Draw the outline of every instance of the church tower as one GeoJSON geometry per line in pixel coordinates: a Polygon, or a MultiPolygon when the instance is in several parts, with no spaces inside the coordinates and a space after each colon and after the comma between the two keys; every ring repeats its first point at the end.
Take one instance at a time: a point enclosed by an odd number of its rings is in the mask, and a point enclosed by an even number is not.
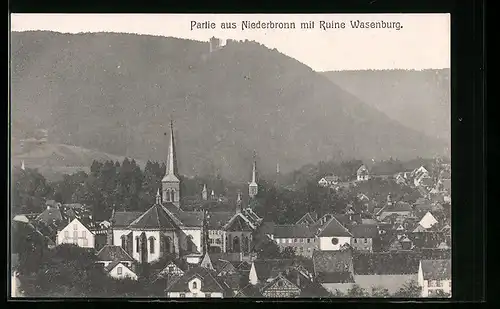
{"type": "Polygon", "coordinates": [[[170,139],[166,169],[165,175],[162,180],[162,196],[163,202],[171,202],[180,209],[180,181],[178,176],[176,154],[175,149],[174,134],[173,127],[173,123],[171,120],[170,127],[170,139]]]}
{"type": "Polygon", "coordinates": [[[258,186],[256,182],[256,165],[255,156],[254,154],[254,159],[252,173],[252,180],[249,185],[249,194],[250,198],[254,198],[257,195],[258,191],[258,186]]]}
{"type": "Polygon", "coordinates": [[[208,198],[208,194],[206,186],[206,184],[205,184],[202,191],[202,200],[206,201],[208,198]]]}

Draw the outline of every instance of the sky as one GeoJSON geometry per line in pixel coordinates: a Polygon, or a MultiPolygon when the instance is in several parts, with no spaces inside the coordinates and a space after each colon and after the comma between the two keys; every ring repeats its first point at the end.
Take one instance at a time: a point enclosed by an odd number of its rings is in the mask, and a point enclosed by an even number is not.
{"type": "Polygon", "coordinates": [[[213,36],[223,39],[254,40],[270,48],[275,48],[281,52],[307,65],[316,71],[411,69],[416,70],[450,68],[450,14],[444,14],[301,14],[288,14],[284,15],[266,14],[79,14],[11,14],[11,31],[46,30],[67,33],[96,32],[108,32],[131,33],[183,38],[204,41],[213,36]],[[250,21],[295,23],[295,29],[242,29],[242,21],[250,21]],[[399,30],[383,28],[371,29],[352,28],[351,23],[358,20],[364,22],[378,22],[391,23],[398,22],[403,27],[399,30]],[[192,22],[200,23],[209,22],[215,24],[215,29],[192,29],[192,22]],[[339,26],[343,21],[345,28],[324,29],[319,26],[321,21],[325,24],[336,22],[339,26]],[[314,21],[314,29],[301,29],[301,22],[314,21]],[[221,23],[236,22],[236,29],[221,29],[221,23]]]}

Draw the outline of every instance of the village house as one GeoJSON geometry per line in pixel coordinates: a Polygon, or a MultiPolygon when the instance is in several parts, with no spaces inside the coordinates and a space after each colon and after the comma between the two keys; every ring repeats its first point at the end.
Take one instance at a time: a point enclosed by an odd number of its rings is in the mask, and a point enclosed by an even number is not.
{"type": "Polygon", "coordinates": [[[350,231],[353,236],[350,244],[352,248],[359,251],[363,251],[372,252],[373,250],[373,240],[379,237],[379,231],[377,225],[373,224],[358,224],[351,227],[350,231]]]}
{"type": "Polygon", "coordinates": [[[418,269],[418,265],[419,261],[416,254],[412,252],[403,253],[359,253],[354,255],[353,260],[354,281],[362,288],[370,291],[374,287],[380,287],[388,289],[389,293],[393,294],[410,281],[417,281],[418,269]]]}
{"type": "Polygon", "coordinates": [[[300,296],[302,290],[296,285],[286,278],[283,274],[280,274],[270,282],[265,285],[261,288],[261,292],[263,297],[270,298],[294,298],[300,296]]]}
{"type": "Polygon", "coordinates": [[[111,277],[117,279],[125,279],[138,280],[138,276],[137,275],[127,263],[123,263],[119,261],[113,261],[105,267],[104,268],[105,272],[111,277]]]}
{"type": "Polygon", "coordinates": [[[338,176],[332,175],[322,177],[318,182],[318,185],[322,187],[330,187],[338,184],[339,183],[339,179],[338,176]]]}
{"type": "Polygon", "coordinates": [[[315,236],[315,231],[307,225],[275,225],[271,237],[276,243],[281,250],[283,250],[288,247],[292,248],[297,255],[308,257],[311,257],[314,250],[319,248],[318,242],[315,236]]]}
{"type": "Polygon", "coordinates": [[[433,226],[438,223],[437,219],[429,212],[426,212],[426,213],[421,219],[418,224],[426,230],[431,228],[433,226]]]}
{"type": "Polygon", "coordinates": [[[117,261],[126,266],[130,269],[132,269],[134,260],[121,246],[106,245],[102,249],[98,251],[96,255],[97,259],[96,263],[100,264],[104,267],[106,267],[116,261],[117,261]]]}
{"type": "Polygon", "coordinates": [[[249,282],[254,285],[265,284],[270,282],[275,279],[278,275],[294,269],[301,272],[305,277],[312,279],[313,277],[313,265],[305,261],[301,261],[290,259],[264,259],[262,260],[254,260],[251,265],[249,273],[249,282]]]}
{"type": "Polygon", "coordinates": [[[422,290],[422,297],[432,297],[441,296],[437,293],[448,294],[451,296],[451,259],[446,259],[444,260],[421,260],[419,265],[418,276],[418,283],[422,290]]]}
{"type": "Polygon", "coordinates": [[[94,244],[95,236],[93,232],[89,228],[83,224],[76,217],[67,225],[60,231],[57,232],[57,245],[64,244],[74,244],[80,247],[85,248],[94,248],[94,244]]]}
{"type": "Polygon", "coordinates": [[[232,296],[233,292],[227,284],[221,278],[217,276],[214,270],[199,266],[196,266],[188,270],[176,280],[171,283],[166,289],[166,296],[169,298],[220,298],[232,296]]]}
{"type": "Polygon", "coordinates": [[[296,223],[296,225],[305,225],[310,226],[308,225],[313,225],[316,221],[310,213],[307,213],[299,219],[296,223]]]}
{"type": "Polygon", "coordinates": [[[361,165],[358,169],[356,175],[357,173],[357,181],[365,181],[369,180],[369,172],[366,166],[365,165],[361,165]]]}
{"type": "Polygon", "coordinates": [[[332,293],[338,291],[345,294],[352,286],[356,282],[354,281],[353,258],[350,250],[345,250],[343,251],[315,251],[313,255],[314,275],[317,281],[328,291],[332,293]]]}
{"type": "Polygon", "coordinates": [[[339,250],[345,245],[350,245],[351,241],[352,235],[333,215],[329,221],[317,231],[317,236],[319,240],[319,250],[326,251],[335,250],[339,250]]]}
{"type": "Polygon", "coordinates": [[[392,215],[396,215],[402,217],[406,217],[410,216],[413,210],[410,204],[406,202],[401,201],[393,202],[390,200],[390,196],[388,196],[388,200],[386,206],[379,210],[376,214],[377,219],[381,221],[382,221],[387,217],[392,215]]]}

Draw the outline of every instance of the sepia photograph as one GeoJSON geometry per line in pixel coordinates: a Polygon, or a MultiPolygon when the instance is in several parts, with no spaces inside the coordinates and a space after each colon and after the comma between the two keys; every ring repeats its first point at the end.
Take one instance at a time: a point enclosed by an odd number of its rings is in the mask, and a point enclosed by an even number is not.
{"type": "Polygon", "coordinates": [[[449,298],[452,294],[450,27],[450,14],[10,14],[10,93],[9,116],[10,136],[10,249],[10,298],[149,298],[153,299],[230,298],[272,299],[277,298],[449,298]]]}

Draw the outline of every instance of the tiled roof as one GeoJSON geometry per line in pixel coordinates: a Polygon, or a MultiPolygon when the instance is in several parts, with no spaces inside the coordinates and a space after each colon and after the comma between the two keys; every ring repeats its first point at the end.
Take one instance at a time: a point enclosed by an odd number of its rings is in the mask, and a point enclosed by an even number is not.
{"type": "Polygon", "coordinates": [[[235,296],[236,297],[256,297],[260,298],[262,297],[262,293],[260,291],[259,287],[251,284],[248,284],[237,292],[235,296]]]}
{"type": "Polygon", "coordinates": [[[256,260],[253,262],[254,264],[258,280],[265,281],[271,278],[274,278],[287,269],[293,266],[294,261],[291,259],[268,259],[264,260],[256,260]]]}
{"type": "Polygon", "coordinates": [[[423,276],[424,280],[451,280],[451,259],[446,259],[444,260],[423,260],[421,261],[423,276]]]}
{"type": "Polygon", "coordinates": [[[274,228],[274,238],[312,238],[316,235],[315,234],[314,230],[305,225],[297,224],[295,225],[276,225],[274,228]]]}
{"type": "Polygon", "coordinates": [[[136,219],[141,216],[142,212],[115,212],[113,217],[112,220],[114,220],[113,226],[116,227],[127,227],[136,219]]]}
{"type": "Polygon", "coordinates": [[[200,227],[203,225],[204,217],[204,213],[200,211],[199,212],[193,211],[184,211],[179,208],[177,208],[174,204],[170,203],[164,203],[163,206],[167,211],[173,218],[176,223],[180,226],[191,227],[200,227]]]}
{"type": "Polygon", "coordinates": [[[255,227],[251,221],[242,214],[240,213],[234,215],[224,227],[225,230],[238,231],[253,231],[255,227]]]}
{"type": "Polygon", "coordinates": [[[97,259],[100,261],[134,261],[134,260],[121,246],[105,245],[97,254],[97,259]]]}
{"type": "Polygon", "coordinates": [[[354,254],[353,259],[354,273],[358,275],[392,275],[415,274],[418,272],[419,259],[420,259],[419,255],[414,252],[398,252],[388,253],[384,252],[382,253],[360,253],[354,254]]]}
{"type": "Polygon", "coordinates": [[[125,267],[131,271],[133,272],[132,270],[120,261],[113,261],[104,268],[106,272],[110,272],[111,271],[119,264],[120,264],[124,267],[125,267]]]}
{"type": "Polygon", "coordinates": [[[161,205],[155,204],[138,218],[131,223],[129,227],[133,229],[156,229],[160,230],[169,229],[178,229],[178,227],[175,223],[173,219],[169,216],[165,210],[161,205]]]}
{"type": "Polygon", "coordinates": [[[332,216],[332,218],[321,228],[319,233],[318,236],[323,237],[331,237],[329,236],[335,237],[333,236],[340,237],[352,237],[352,235],[336,218],[332,216]]]}
{"type": "Polygon", "coordinates": [[[315,220],[312,217],[310,213],[307,213],[301,217],[297,222],[296,224],[305,224],[309,225],[314,224],[315,220]]]}
{"type": "Polygon", "coordinates": [[[216,276],[216,272],[202,267],[194,267],[186,272],[167,288],[167,292],[189,292],[188,282],[195,277],[201,279],[201,291],[204,292],[215,293],[213,292],[227,293],[231,288],[220,278],[216,276]]]}
{"type": "Polygon", "coordinates": [[[377,225],[373,224],[356,224],[358,225],[353,225],[350,229],[351,234],[356,238],[373,238],[378,237],[378,230],[377,225]]]}
{"type": "Polygon", "coordinates": [[[314,270],[317,275],[321,273],[339,273],[350,272],[352,266],[353,260],[352,254],[350,250],[343,251],[314,251],[313,256],[314,270]]]}
{"type": "Polygon", "coordinates": [[[52,207],[47,209],[40,214],[38,216],[36,219],[37,221],[41,221],[48,225],[58,221],[61,221],[62,219],[61,211],[57,208],[52,208],[52,207]]]}
{"type": "Polygon", "coordinates": [[[234,214],[234,212],[210,212],[207,216],[208,229],[218,230],[222,230],[222,229],[227,222],[231,219],[234,214]]]}

